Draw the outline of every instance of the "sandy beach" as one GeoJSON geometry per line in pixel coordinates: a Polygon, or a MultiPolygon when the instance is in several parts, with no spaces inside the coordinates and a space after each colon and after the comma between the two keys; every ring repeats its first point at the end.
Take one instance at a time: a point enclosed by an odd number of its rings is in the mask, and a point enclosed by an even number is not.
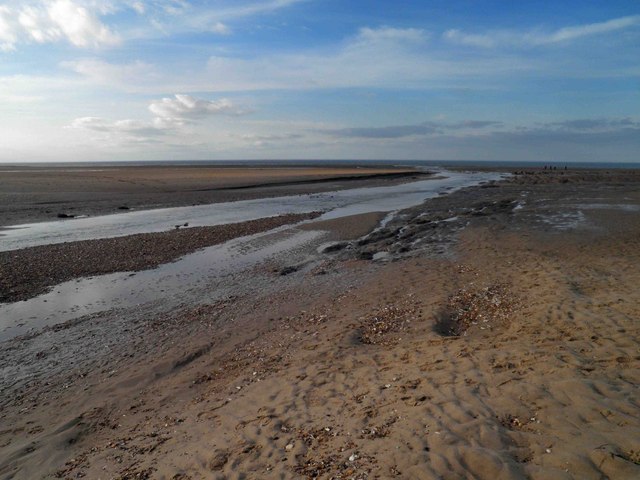
{"type": "MultiPolygon", "coordinates": [[[[317,235],[309,248],[298,247],[222,279],[203,278],[196,303],[190,300],[169,309],[115,307],[0,342],[0,478],[183,479],[389,479],[640,479],[640,188],[638,171],[561,171],[523,170],[508,178],[444,194],[400,212],[380,227],[384,214],[375,212],[332,220],[288,218],[272,236],[317,235]]],[[[171,240],[158,238],[160,250],[171,240]]]]}

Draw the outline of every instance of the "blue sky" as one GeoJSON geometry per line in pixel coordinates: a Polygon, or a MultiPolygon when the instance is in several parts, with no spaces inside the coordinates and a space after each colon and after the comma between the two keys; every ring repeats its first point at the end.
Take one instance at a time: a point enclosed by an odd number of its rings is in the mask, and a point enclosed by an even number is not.
{"type": "Polygon", "coordinates": [[[640,161],[640,6],[637,1],[446,1],[227,0],[213,1],[177,0],[0,0],[0,162],[104,160],[342,158],[582,161],[640,161]]]}

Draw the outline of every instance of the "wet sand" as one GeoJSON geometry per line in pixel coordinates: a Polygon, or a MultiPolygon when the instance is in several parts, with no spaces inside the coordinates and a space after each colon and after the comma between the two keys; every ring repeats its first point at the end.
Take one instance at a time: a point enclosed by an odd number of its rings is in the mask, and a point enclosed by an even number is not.
{"type": "Polygon", "coordinates": [[[326,239],[330,241],[354,240],[366,235],[376,228],[379,224],[388,214],[381,212],[373,212],[367,214],[351,215],[329,220],[317,220],[300,226],[300,230],[322,230],[331,234],[326,239]]]}
{"type": "Polygon", "coordinates": [[[0,478],[325,478],[634,479],[640,476],[640,323],[640,174],[534,172],[499,183],[465,189],[405,211],[394,220],[360,239],[359,218],[317,226],[330,231],[329,239],[344,241],[336,248],[308,259],[312,252],[298,252],[251,272],[251,289],[219,301],[185,305],[170,312],[110,311],[64,324],[32,336],[0,344],[3,397],[0,406],[0,478]],[[305,266],[283,275],[281,270],[298,262],[296,254],[307,260],[305,266]]]}
{"type": "Polygon", "coordinates": [[[197,205],[250,199],[323,192],[408,181],[426,174],[411,168],[343,167],[228,167],[203,166],[85,167],[69,167],[0,167],[0,227],[80,216],[102,215],[132,210],[197,205]]]}

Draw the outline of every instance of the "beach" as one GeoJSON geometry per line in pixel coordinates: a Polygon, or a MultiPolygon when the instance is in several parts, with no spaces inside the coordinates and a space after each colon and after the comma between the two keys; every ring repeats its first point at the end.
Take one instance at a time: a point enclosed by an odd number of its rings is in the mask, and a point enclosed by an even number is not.
{"type": "MultiPolygon", "coordinates": [[[[7,293],[32,282],[38,286],[2,298],[8,309],[59,309],[69,319],[40,325],[1,341],[0,478],[193,479],[331,478],[500,479],[632,479],[640,477],[640,323],[640,172],[629,170],[571,170],[516,169],[460,189],[444,185],[425,201],[397,211],[355,210],[332,219],[318,211],[225,225],[202,241],[194,239],[200,226],[188,225],[148,234],[155,245],[147,260],[103,270],[82,270],[35,282],[35,271],[13,281],[7,293]],[[54,305],[55,295],[78,290],[82,302],[96,289],[103,300],[118,286],[117,297],[148,295],[143,303],[114,302],[85,314],[71,305],[54,305]]],[[[115,192],[109,183],[93,205],[85,192],[68,200],[42,194],[50,214],[30,204],[38,197],[31,193],[3,225],[46,219],[73,206],[81,215],[117,214],[118,205],[133,208],[165,207],[336,191],[336,176],[350,177],[338,188],[371,187],[415,180],[415,171],[389,171],[340,173],[318,169],[311,173],[281,172],[267,178],[234,172],[233,182],[217,177],[214,191],[200,192],[213,182],[200,172],[175,196],[114,179],[126,192],[115,192]]],[[[105,251],[106,240],[79,240],[56,257],[72,257],[79,247],[111,255],[128,245],[138,249],[142,238],[127,235],[105,251]]],[[[4,266],[37,265],[53,252],[53,244],[3,252],[4,266]]],[[[146,254],[135,249],[122,257],[142,259],[146,254]]]]}
{"type": "Polygon", "coordinates": [[[211,165],[205,166],[192,165],[188,166],[163,165],[143,166],[93,166],[68,164],[64,167],[32,166],[0,166],[0,227],[82,216],[104,215],[134,210],[206,204],[318,192],[334,191],[342,189],[369,186],[392,181],[405,181],[425,174],[413,168],[357,166],[286,167],[270,166],[249,168],[211,165]]]}

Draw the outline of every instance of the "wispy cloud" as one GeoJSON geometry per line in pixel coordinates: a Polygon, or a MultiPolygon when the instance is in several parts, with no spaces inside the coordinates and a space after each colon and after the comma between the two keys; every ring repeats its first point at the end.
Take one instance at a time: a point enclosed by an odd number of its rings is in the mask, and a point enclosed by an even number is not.
{"type": "Polygon", "coordinates": [[[499,121],[487,120],[467,120],[455,123],[443,124],[442,128],[446,129],[455,130],[468,130],[483,129],[489,127],[499,127],[503,125],[503,122],[499,121]]]}
{"type": "Polygon", "coordinates": [[[158,81],[161,75],[153,64],[140,61],[136,61],[122,64],[112,64],[97,58],[85,58],[85,59],[63,62],[61,66],[78,74],[89,80],[94,84],[104,86],[115,87],[125,90],[136,89],[136,85],[138,85],[144,81],[147,85],[152,84],[158,81]]]}
{"type": "Polygon", "coordinates": [[[239,136],[244,140],[253,141],[286,141],[299,139],[305,136],[301,134],[288,133],[286,134],[261,134],[263,135],[255,134],[246,134],[239,136]]]}
{"type": "MultiPolygon", "coordinates": [[[[212,92],[285,89],[311,89],[365,87],[380,88],[450,88],[455,86],[477,89],[495,88],[491,82],[506,75],[524,77],[532,74],[562,77],[572,76],[601,78],[633,75],[635,70],[629,63],[604,65],[608,60],[600,59],[597,68],[593,57],[587,52],[564,59],[561,64],[555,60],[536,58],[521,52],[504,52],[499,49],[489,49],[484,55],[465,56],[448,54],[442,47],[442,42],[432,41],[431,34],[423,29],[383,27],[362,27],[354,34],[328,48],[302,48],[293,53],[268,53],[257,56],[250,53],[243,55],[220,54],[209,57],[205,65],[193,66],[189,74],[138,61],[116,64],[97,59],[83,59],[65,63],[66,67],[82,75],[94,83],[131,92],[155,94],[171,91],[198,92],[212,92]],[[572,62],[569,70],[566,62],[572,62]]],[[[464,43],[487,47],[533,41],[525,35],[509,32],[476,36],[449,31],[448,36],[452,39],[460,39],[464,43]]],[[[566,38],[577,35],[571,28],[550,33],[549,38],[566,38]]],[[[618,28],[634,23],[640,17],[630,17],[613,25],[618,28]]],[[[583,27],[590,32],[603,29],[610,22],[583,27]]]]}
{"type": "Polygon", "coordinates": [[[242,142],[247,143],[255,147],[269,147],[275,144],[285,144],[288,146],[293,142],[301,140],[305,138],[304,135],[296,133],[279,133],[275,134],[254,134],[232,135],[229,137],[235,138],[239,138],[242,142]]]}
{"type": "Polygon", "coordinates": [[[367,45],[372,43],[393,41],[394,42],[407,42],[420,43],[427,39],[428,35],[423,29],[413,28],[396,28],[385,26],[386,27],[374,28],[367,27],[361,28],[355,40],[354,45],[358,45],[360,43],[367,45]]]}
{"type": "Polygon", "coordinates": [[[557,128],[565,130],[582,131],[607,130],[631,127],[640,127],[640,123],[630,118],[619,118],[615,119],[607,118],[588,118],[584,119],[575,119],[556,122],[550,122],[541,124],[541,127],[550,128],[557,128]]]}
{"type": "Polygon", "coordinates": [[[149,23],[139,27],[130,35],[136,38],[163,36],[187,32],[191,33],[196,32],[230,35],[233,30],[229,23],[237,22],[245,18],[269,14],[310,0],[276,0],[254,1],[238,0],[218,4],[214,6],[203,4],[194,4],[184,1],[173,0],[174,4],[166,5],[161,8],[147,8],[149,23]]]}
{"type": "Polygon", "coordinates": [[[177,75],[174,69],[163,71],[157,67],[140,61],[116,64],[95,58],[67,62],[62,65],[97,84],[129,91],[152,93],[171,91],[211,92],[274,89],[299,89],[376,86],[424,87],[426,82],[444,78],[492,75],[505,71],[511,72],[531,68],[531,62],[525,63],[513,58],[501,59],[458,60],[439,58],[429,47],[429,34],[423,30],[411,28],[405,29],[386,27],[374,28],[365,27],[332,48],[319,52],[315,49],[307,49],[294,53],[241,57],[216,55],[209,58],[203,69],[191,71],[189,75],[177,75]]]}
{"type": "MultiPolygon", "coordinates": [[[[320,133],[331,136],[341,149],[356,152],[368,152],[368,155],[393,156],[399,151],[404,152],[404,158],[426,159],[512,160],[579,161],[635,161],[637,157],[632,154],[640,149],[640,120],[628,118],[585,118],[527,125],[506,125],[495,121],[495,127],[489,126],[467,130],[456,129],[458,125],[471,122],[459,122],[455,124],[444,124],[445,128],[421,129],[416,126],[316,130],[320,133]]],[[[428,122],[428,124],[441,125],[441,122],[428,122]]]]}
{"type": "MultiPolygon", "coordinates": [[[[543,126],[527,128],[511,129],[506,131],[492,132],[481,139],[484,143],[492,148],[508,145],[519,148],[526,147],[534,147],[540,151],[551,152],[560,152],[565,148],[569,147],[580,153],[583,157],[590,160],[595,159],[602,161],[614,161],[620,158],[603,156],[602,152],[612,148],[628,152],[637,152],[640,147],[640,122],[633,125],[607,128],[594,130],[589,129],[543,126]]],[[[568,160],[576,160],[574,157],[568,160]]]]}
{"type": "Polygon", "coordinates": [[[86,130],[95,132],[99,134],[101,140],[116,143],[154,143],[158,141],[158,137],[164,136],[168,131],[148,123],[130,119],[114,121],[110,121],[100,117],[81,117],[72,121],[68,128],[86,130]]]}
{"type": "Polygon", "coordinates": [[[393,139],[416,136],[421,136],[439,134],[443,134],[447,131],[456,130],[465,130],[469,131],[483,129],[489,127],[501,126],[503,122],[495,121],[473,120],[464,121],[454,123],[434,122],[430,121],[415,125],[388,126],[380,127],[366,127],[352,128],[330,129],[323,130],[321,133],[335,137],[352,138],[385,139],[393,139]]]}
{"type": "Polygon", "coordinates": [[[233,29],[226,22],[276,11],[307,0],[276,0],[257,2],[237,1],[232,3],[213,6],[206,3],[194,3],[183,0],[156,0],[152,1],[130,0],[25,0],[0,5],[0,51],[8,52],[16,49],[21,43],[49,43],[65,41],[79,48],[93,48],[114,46],[131,39],[150,38],[184,32],[196,32],[230,35],[233,29]],[[124,11],[135,12],[138,19],[118,32],[104,21],[111,16],[124,11]]]}
{"type": "Polygon", "coordinates": [[[258,58],[236,58],[225,56],[211,56],[208,62],[205,82],[211,90],[240,90],[284,88],[305,89],[315,88],[370,87],[425,88],[427,82],[438,81],[445,78],[452,79],[493,76],[506,72],[530,71],[536,65],[530,61],[525,62],[513,57],[503,58],[454,59],[441,55],[439,51],[429,45],[429,34],[423,30],[411,28],[407,29],[382,27],[378,28],[361,28],[357,34],[347,39],[332,51],[309,50],[294,54],[281,54],[262,56],[258,58]]]}
{"type": "Polygon", "coordinates": [[[586,36],[602,34],[640,25],[640,15],[636,15],[613,19],[603,22],[562,28],[544,39],[547,43],[553,43],[570,40],[586,36]]]}
{"type": "Polygon", "coordinates": [[[310,0],[264,0],[266,1],[242,2],[234,2],[231,6],[214,9],[209,9],[208,14],[204,16],[203,21],[217,21],[244,17],[273,12],[297,4],[305,2],[310,0]]]}
{"type": "Polygon", "coordinates": [[[483,48],[510,47],[517,46],[542,46],[566,42],[584,37],[608,33],[639,26],[640,22],[640,14],[617,18],[602,22],[565,27],[554,31],[532,30],[527,31],[503,30],[488,31],[484,33],[470,33],[455,29],[448,30],[442,35],[445,39],[454,43],[483,48]]]}
{"type": "Polygon", "coordinates": [[[438,132],[438,128],[430,125],[404,125],[402,126],[371,127],[349,128],[326,130],[322,133],[337,137],[358,138],[371,138],[382,139],[399,138],[411,136],[432,134],[438,132]]]}

